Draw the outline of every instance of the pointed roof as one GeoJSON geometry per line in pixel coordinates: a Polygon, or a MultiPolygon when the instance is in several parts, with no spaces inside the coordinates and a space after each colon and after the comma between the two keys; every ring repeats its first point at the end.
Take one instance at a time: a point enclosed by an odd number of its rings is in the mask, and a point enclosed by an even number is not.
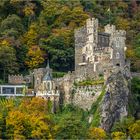
{"type": "Polygon", "coordinates": [[[47,72],[43,78],[43,81],[51,81],[52,79],[52,75],[50,71],[50,68],[49,61],[48,59],[46,70],[47,68],[47,72]]]}
{"type": "Polygon", "coordinates": [[[50,69],[49,58],[47,62],[47,67],[45,68],[50,69]]]}
{"type": "Polygon", "coordinates": [[[44,77],[43,80],[44,81],[51,81],[52,80],[52,76],[51,76],[50,72],[47,72],[44,77]]]}

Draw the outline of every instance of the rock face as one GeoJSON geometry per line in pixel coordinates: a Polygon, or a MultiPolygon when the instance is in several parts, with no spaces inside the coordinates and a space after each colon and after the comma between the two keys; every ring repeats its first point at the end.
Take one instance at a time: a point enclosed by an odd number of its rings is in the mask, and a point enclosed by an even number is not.
{"type": "Polygon", "coordinates": [[[128,93],[129,95],[128,81],[125,76],[121,71],[114,73],[108,78],[106,86],[106,93],[103,99],[101,106],[101,127],[108,132],[112,127],[115,121],[120,120],[128,114],[127,110],[128,102],[128,93]]]}

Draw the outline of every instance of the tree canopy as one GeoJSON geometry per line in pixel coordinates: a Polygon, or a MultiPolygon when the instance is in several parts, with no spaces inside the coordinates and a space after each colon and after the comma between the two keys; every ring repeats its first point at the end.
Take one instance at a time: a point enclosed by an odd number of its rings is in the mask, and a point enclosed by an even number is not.
{"type": "MultiPolygon", "coordinates": [[[[101,31],[103,26],[109,23],[116,25],[118,29],[123,29],[127,31],[127,39],[126,43],[128,48],[127,52],[127,56],[131,61],[131,66],[132,71],[140,71],[139,63],[140,64],[139,58],[140,56],[140,43],[139,39],[140,19],[139,13],[140,9],[140,2],[135,0],[129,1],[114,1],[84,0],[69,1],[61,0],[10,0],[0,0],[0,43],[4,40],[8,41],[9,45],[14,52],[16,62],[17,62],[18,73],[26,72],[34,68],[42,67],[46,65],[47,59],[50,59],[50,64],[52,68],[56,71],[68,71],[74,69],[74,29],[78,28],[84,25],[87,18],[92,17],[98,18],[99,20],[101,31]],[[34,55],[30,53],[33,49],[34,46],[38,46],[38,51],[34,55]],[[27,64],[29,59],[32,60],[27,64]],[[35,63],[37,59],[38,63],[35,63]],[[36,58],[40,58],[39,60],[36,58]]],[[[5,73],[1,73],[0,78],[3,79],[5,73]]],[[[2,65],[0,71],[3,71],[4,67],[2,65]]],[[[6,74],[9,74],[9,67],[6,74]]],[[[5,58],[1,58],[2,62],[5,58]]],[[[0,53],[3,51],[2,49],[0,53]]]]}

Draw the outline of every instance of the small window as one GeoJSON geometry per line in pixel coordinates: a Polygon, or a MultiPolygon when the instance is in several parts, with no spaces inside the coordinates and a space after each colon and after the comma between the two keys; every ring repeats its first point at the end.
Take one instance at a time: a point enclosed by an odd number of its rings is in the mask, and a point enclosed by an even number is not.
{"type": "Polygon", "coordinates": [[[86,56],[84,54],[82,60],[83,58],[83,62],[86,62],[86,56]]]}
{"type": "Polygon", "coordinates": [[[50,83],[48,81],[47,85],[47,89],[50,90],[50,83]]]}
{"type": "Polygon", "coordinates": [[[39,84],[39,79],[37,79],[37,84],[39,84]]]}
{"type": "Polygon", "coordinates": [[[116,66],[120,66],[119,62],[118,64],[117,62],[116,66]]]}
{"type": "Polygon", "coordinates": [[[119,41],[116,41],[116,47],[119,47],[119,41]]]}
{"type": "Polygon", "coordinates": [[[98,59],[98,56],[95,56],[95,60],[97,63],[98,59]]]}
{"type": "Polygon", "coordinates": [[[120,57],[120,55],[117,51],[116,55],[116,59],[119,59],[120,57]]]}

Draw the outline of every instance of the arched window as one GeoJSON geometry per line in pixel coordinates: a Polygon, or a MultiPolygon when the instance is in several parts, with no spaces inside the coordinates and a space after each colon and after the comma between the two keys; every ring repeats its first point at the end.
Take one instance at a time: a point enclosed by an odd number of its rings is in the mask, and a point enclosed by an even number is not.
{"type": "Polygon", "coordinates": [[[86,56],[84,54],[82,59],[84,59],[81,61],[86,62],[86,56]]]}
{"type": "Polygon", "coordinates": [[[50,82],[48,82],[47,85],[47,89],[50,90],[50,82]]]}

